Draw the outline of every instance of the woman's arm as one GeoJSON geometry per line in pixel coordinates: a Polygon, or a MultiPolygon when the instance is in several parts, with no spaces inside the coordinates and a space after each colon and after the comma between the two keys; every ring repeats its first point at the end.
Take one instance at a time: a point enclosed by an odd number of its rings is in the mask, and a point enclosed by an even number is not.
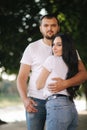
{"type": "Polygon", "coordinates": [[[61,79],[56,77],[57,78],[53,78],[54,81],[55,79],[56,83],[53,83],[49,84],[48,88],[49,88],[50,91],[54,92],[58,92],[63,90],[69,87],[79,85],[83,83],[87,80],[87,71],[82,61],[80,60],[79,59],[79,63],[78,67],[79,71],[76,75],[69,79],[65,80],[61,79]]]}
{"type": "Polygon", "coordinates": [[[43,67],[43,68],[36,82],[37,89],[40,89],[44,87],[47,79],[50,73],[47,69],[43,67]]]}

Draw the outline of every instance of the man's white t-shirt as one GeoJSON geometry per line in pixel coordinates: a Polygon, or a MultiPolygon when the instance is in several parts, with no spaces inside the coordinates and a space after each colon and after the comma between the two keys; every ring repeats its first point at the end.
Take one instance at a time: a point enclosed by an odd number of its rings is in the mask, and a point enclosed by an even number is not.
{"type": "Polygon", "coordinates": [[[38,76],[39,76],[42,66],[43,63],[45,62],[46,58],[50,56],[51,54],[52,56],[52,46],[49,46],[44,43],[42,39],[39,40],[28,45],[24,52],[23,56],[20,62],[24,64],[30,65],[31,67],[31,71],[28,87],[28,94],[27,92],[28,96],[29,96],[41,99],[44,99],[43,94],[43,90],[41,89],[42,90],[37,90],[36,85],[36,81],[38,76]]]}

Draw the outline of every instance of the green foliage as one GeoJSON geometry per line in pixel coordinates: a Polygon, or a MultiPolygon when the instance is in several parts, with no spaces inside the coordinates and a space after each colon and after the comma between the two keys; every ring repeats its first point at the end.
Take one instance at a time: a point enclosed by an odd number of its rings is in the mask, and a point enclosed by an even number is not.
{"type": "Polygon", "coordinates": [[[25,48],[29,43],[38,39],[41,37],[41,34],[40,34],[38,25],[39,19],[41,16],[41,10],[44,9],[45,11],[45,13],[55,13],[59,19],[60,20],[61,30],[63,32],[70,32],[75,40],[76,42],[76,46],[80,53],[81,57],[85,64],[87,64],[87,48],[86,44],[87,40],[87,19],[86,14],[87,10],[86,5],[87,7],[87,1],[85,0],[84,1],[78,0],[69,1],[71,0],[62,1],[61,3],[61,0],[14,0],[16,1],[8,0],[1,0],[0,3],[0,68],[4,67],[3,71],[7,72],[9,74],[13,73],[17,74],[19,67],[21,57],[23,52],[25,48]]]}

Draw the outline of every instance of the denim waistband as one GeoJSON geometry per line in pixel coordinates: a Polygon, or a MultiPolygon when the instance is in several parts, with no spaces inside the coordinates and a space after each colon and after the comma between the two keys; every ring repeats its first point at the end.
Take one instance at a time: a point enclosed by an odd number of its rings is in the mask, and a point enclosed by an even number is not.
{"type": "Polygon", "coordinates": [[[55,99],[58,97],[68,97],[70,100],[70,96],[61,94],[54,94],[50,96],[45,100],[47,101],[55,99]]]}

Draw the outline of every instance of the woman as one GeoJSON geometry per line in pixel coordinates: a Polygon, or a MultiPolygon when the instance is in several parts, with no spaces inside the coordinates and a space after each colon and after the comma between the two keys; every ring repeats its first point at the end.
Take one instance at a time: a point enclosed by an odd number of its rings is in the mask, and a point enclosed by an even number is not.
{"type": "Polygon", "coordinates": [[[47,100],[46,105],[47,114],[46,121],[46,130],[76,130],[78,122],[78,116],[77,111],[74,104],[73,99],[76,95],[76,90],[78,90],[79,86],[71,87],[57,93],[53,93],[49,91],[48,86],[48,85],[53,77],[58,77],[63,79],[67,79],[72,77],[73,76],[77,73],[78,73],[78,56],[75,48],[73,42],[72,38],[69,35],[65,34],[58,34],[54,37],[53,42],[53,48],[52,46],[53,54],[55,54],[51,56],[47,58],[47,59],[43,65],[42,71],[41,72],[36,83],[37,85],[37,89],[40,89],[44,87],[43,92],[44,95],[47,100]]]}

